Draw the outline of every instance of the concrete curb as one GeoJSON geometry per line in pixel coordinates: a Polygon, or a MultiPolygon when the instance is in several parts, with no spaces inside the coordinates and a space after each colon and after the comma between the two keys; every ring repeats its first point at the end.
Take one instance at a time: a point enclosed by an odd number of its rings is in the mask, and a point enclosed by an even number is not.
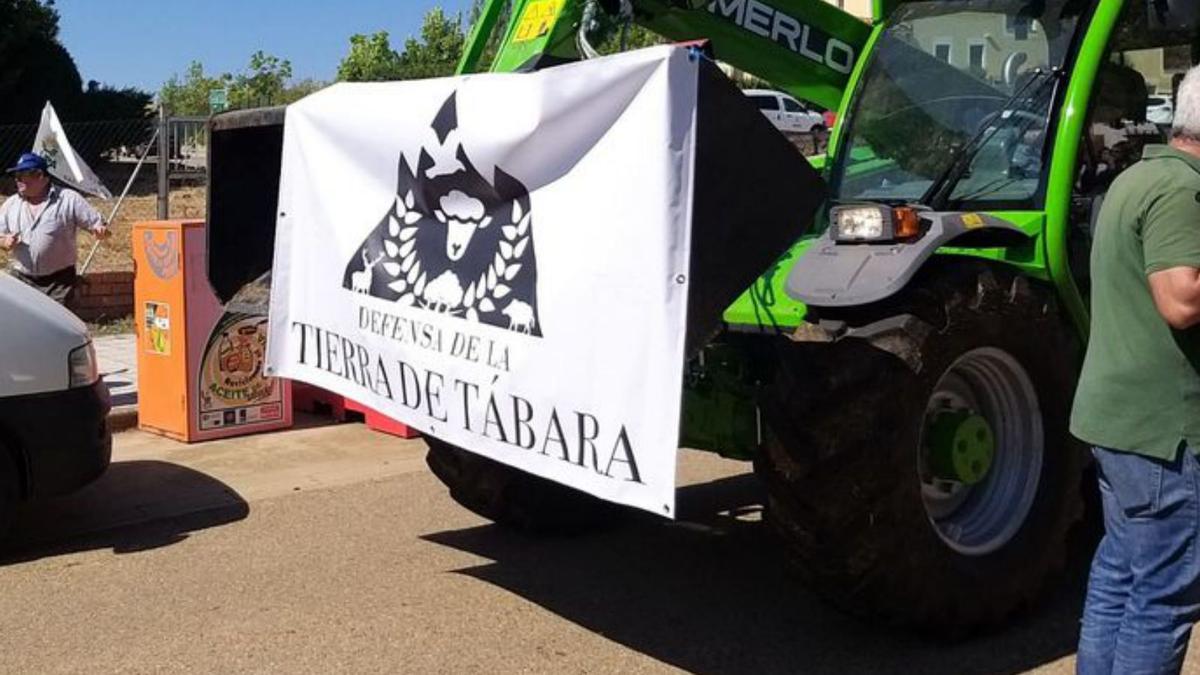
{"type": "Polygon", "coordinates": [[[114,407],[110,412],[107,418],[110,432],[114,434],[131,429],[136,428],[138,423],[138,406],[134,404],[114,407]]]}

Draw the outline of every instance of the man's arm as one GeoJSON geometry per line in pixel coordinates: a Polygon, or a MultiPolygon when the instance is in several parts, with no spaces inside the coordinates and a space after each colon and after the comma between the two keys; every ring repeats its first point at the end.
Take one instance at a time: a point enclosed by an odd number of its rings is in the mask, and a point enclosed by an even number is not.
{"type": "Polygon", "coordinates": [[[100,239],[106,238],[110,233],[101,214],[78,193],[71,192],[72,208],[72,213],[77,227],[86,230],[100,239]]]}
{"type": "Polygon", "coordinates": [[[1171,327],[1178,330],[1190,328],[1200,323],[1200,269],[1194,267],[1180,266],[1151,273],[1148,277],[1150,287],[1158,312],[1171,327]]]}
{"type": "Polygon", "coordinates": [[[1144,263],[1151,293],[1157,309],[1166,323],[1174,329],[1181,330],[1200,324],[1200,201],[1193,186],[1180,186],[1158,197],[1146,212],[1142,230],[1144,263]]]}

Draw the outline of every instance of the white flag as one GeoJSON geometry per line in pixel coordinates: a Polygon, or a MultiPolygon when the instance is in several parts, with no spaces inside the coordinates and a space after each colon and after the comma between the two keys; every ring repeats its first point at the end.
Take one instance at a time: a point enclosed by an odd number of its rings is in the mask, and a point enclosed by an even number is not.
{"type": "Polygon", "coordinates": [[[42,112],[32,151],[47,160],[49,173],[54,177],[72,187],[86,193],[106,199],[111,199],[112,195],[109,191],[80,157],[75,152],[51,103],[47,102],[42,112]]]}

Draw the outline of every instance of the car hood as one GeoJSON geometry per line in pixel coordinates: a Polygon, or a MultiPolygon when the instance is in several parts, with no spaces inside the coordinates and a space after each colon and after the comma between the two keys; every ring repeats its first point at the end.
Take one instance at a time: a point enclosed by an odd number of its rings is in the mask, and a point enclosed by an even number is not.
{"type": "Polygon", "coordinates": [[[0,397],[30,394],[66,389],[69,385],[68,357],[71,350],[86,344],[89,339],[86,325],[68,310],[38,291],[6,274],[0,274],[0,397]]]}

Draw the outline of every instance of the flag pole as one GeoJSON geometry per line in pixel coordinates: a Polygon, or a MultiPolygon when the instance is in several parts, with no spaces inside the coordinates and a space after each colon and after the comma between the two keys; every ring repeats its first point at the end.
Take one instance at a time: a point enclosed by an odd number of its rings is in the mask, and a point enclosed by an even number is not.
{"type": "MultiPolygon", "coordinates": [[[[146,145],[111,212],[104,222],[106,228],[111,224],[131,188],[133,183],[137,176],[157,138],[159,131],[157,127],[146,145]]],[[[94,243],[79,272],[80,277],[86,273],[100,245],[101,241],[97,239],[94,243]]]]}

